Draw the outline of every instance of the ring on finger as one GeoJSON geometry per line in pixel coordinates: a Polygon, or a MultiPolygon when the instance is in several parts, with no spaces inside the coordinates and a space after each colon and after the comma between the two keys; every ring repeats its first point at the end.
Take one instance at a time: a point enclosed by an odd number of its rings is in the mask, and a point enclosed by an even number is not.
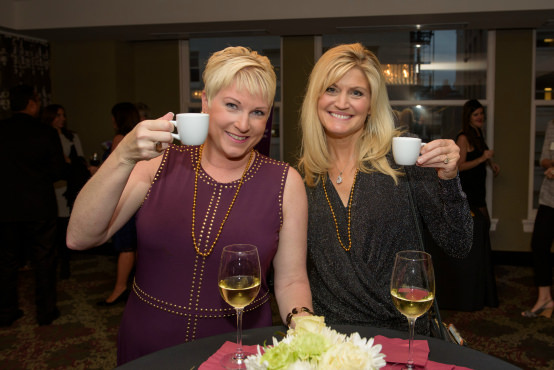
{"type": "Polygon", "coordinates": [[[162,143],[159,141],[155,142],[154,143],[154,148],[156,152],[162,152],[162,143]]]}
{"type": "Polygon", "coordinates": [[[449,159],[448,156],[445,156],[445,158],[443,162],[445,163],[443,164],[448,164],[449,163],[449,159]]]}

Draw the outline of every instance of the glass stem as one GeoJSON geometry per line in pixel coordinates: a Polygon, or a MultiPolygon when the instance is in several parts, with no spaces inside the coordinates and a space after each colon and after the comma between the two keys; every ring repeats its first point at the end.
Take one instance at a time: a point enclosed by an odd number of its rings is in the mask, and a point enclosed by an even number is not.
{"type": "Polygon", "coordinates": [[[242,341],[242,324],[243,308],[236,308],[237,324],[237,349],[235,354],[235,358],[238,360],[242,360],[243,358],[242,341]]]}
{"type": "Polygon", "coordinates": [[[413,344],[415,328],[415,324],[416,318],[408,318],[409,326],[409,355],[407,363],[407,369],[414,369],[413,352],[413,344]]]}

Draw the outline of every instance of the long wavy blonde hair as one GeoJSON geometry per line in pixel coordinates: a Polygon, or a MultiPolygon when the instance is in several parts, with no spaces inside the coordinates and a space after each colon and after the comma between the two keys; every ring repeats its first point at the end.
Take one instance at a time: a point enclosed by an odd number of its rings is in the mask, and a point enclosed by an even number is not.
{"type": "Polygon", "coordinates": [[[357,67],[365,74],[369,83],[371,95],[371,114],[366,121],[364,129],[356,144],[357,156],[357,166],[362,172],[369,173],[375,171],[383,173],[392,177],[396,183],[400,172],[392,168],[389,164],[386,155],[391,149],[392,138],[400,134],[395,128],[393,115],[388,98],[384,77],[380,63],[375,55],[359,43],[336,46],[324,53],[315,65],[311,73],[301,111],[302,144],[301,155],[298,166],[304,177],[307,186],[316,186],[321,176],[326,176],[331,166],[331,161],[325,132],[317,111],[318,100],[325,92],[327,88],[338,81],[350,70],[357,67]]]}

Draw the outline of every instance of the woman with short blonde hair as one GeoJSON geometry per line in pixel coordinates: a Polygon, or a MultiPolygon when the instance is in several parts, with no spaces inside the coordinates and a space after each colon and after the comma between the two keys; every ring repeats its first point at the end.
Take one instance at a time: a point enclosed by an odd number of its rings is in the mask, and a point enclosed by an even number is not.
{"type": "Polygon", "coordinates": [[[212,99],[221,89],[225,88],[236,82],[238,88],[247,90],[252,94],[260,94],[269,106],[272,106],[276,89],[276,76],[272,65],[268,58],[257,53],[245,47],[237,46],[239,47],[232,47],[216,52],[211,56],[206,65],[203,73],[204,87],[208,104],[211,104],[212,99]]]}
{"type": "Polygon", "coordinates": [[[172,145],[173,114],[169,113],[160,119],[143,121],[124,138],[79,195],[71,218],[67,244],[75,249],[84,249],[104,243],[135,213],[137,232],[137,258],[135,280],[120,325],[118,341],[118,365],[157,350],[184,342],[236,330],[236,310],[223,300],[218,291],[218,271],[222,249],[229,244],[251,244],[257,246],[261,268],[260,290],[252,303],[245,307],[244,328],[271,326],[273,322],[270,300],[269,271],[273,269],[274,292],[283,323],[293,314],[304,315],[311,310],[311,297],[306,269],[307,202],[302,179],[298,172],[287,164],[262,155],[254,149],[263,137],[275,94],[276,76],[268,59],[244,47],[230,47],[211,55],[204,73],[205,89],[202,96],[202,110],[209,115],[208,135],[204,144],[198,146],[172,145]]]}

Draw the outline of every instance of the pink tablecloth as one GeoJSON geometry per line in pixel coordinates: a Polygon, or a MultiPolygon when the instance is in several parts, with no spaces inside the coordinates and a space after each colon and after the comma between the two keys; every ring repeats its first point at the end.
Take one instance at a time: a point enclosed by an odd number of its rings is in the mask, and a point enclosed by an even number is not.
{"type": "MultiPolygon", "coordinates": [[[[389,338],[379,335],[374,337],[374,343],[383,345],[381,352],[385,354],[387,363],[384,369],[401,369],[408,359],[408,340],[396,338],[389,338]]],[[[415,340],[413,356],[415,365],[424,366],[428,370],[471,370],[465,367],[439,363],[428,360],[429,348],[427,340],[415,340]]],[[[224,369],[219,362],[225,354],[234,352],[237,347],[236,343],[226,341],[219,350],[207,359],[199,368],[199,370],[217,370],[224,369]]],[[[243,351],[257,353],[258,345],[243,345],[243,351]]]]}
{"type": "MultiPolygon", "coordinates": [[[[220,348],[216,353],[209,357],[207,361],[200,365],[199,370],[219,370],[224,368],[220,363],[221,358],[226,354],[235,352],[237,348],[237,344],[232,342],[226,341],[220,348]]],[[[243,351],[253,353],[257,353],[258,345],[243,345],[243,351]]]]}
{"type": "MultiPolygon", "coordinates": [[[[388,338],[377,334],[374,338],[374,344],[382,344],[382,350],[380,351],[386,355],[385,360],[388,362],[384,369],[401,369],[403,365],[407,362],[409,354],[409,344],[408,340],[397,338],[388,338]]],[[[469,370],[468,368],[454,365],[440,363],[428,360],[429,348],[427,340],[414,340],[413,345],[413,358],[415,366],[423,366],[428,370],[469,370]]]]}

